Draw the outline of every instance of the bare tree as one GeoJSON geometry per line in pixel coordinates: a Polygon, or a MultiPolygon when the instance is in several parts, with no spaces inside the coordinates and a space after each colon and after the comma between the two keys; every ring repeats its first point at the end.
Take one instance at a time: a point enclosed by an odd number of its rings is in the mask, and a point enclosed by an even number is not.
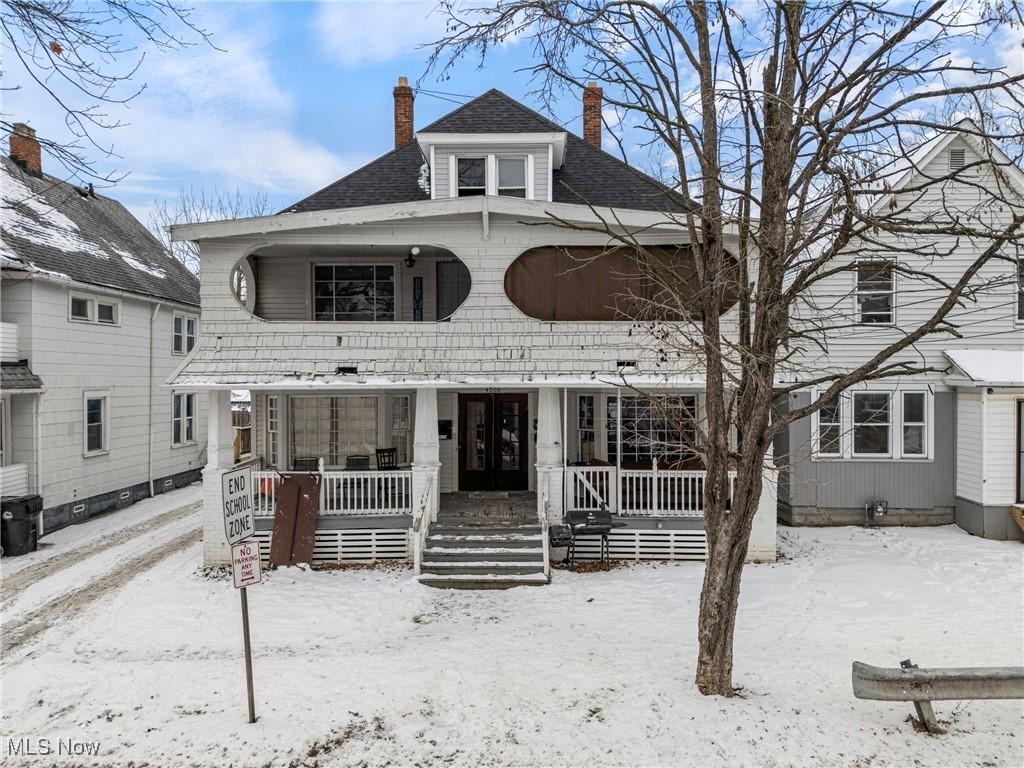
{"type": "MultiPolygon", "coordinates": [[[[93,153],[114,154],[101,133],[122,123],[110,114],[111,108],[129,102],[145,88],[135,78],[147,50],[173,50],[200,43],[209,44],[209,34],[195,23],[193,10],[174,0],[98,0],[86,4],[72,0],[5,0],[0,6],[0,23],[7,55],[20,63],[34,85],[56,103],[63,112],[72,140],[62,141],[40,134],[40,145],[75,177],[111,182],[117,180],[110,175],[96,172],[93,153]]],[[[0,130],[9,135],[14,124],[4,118],[0,122],[0,130]]]]}
{"type": "Polygon", "coordinates": [[[198,244],[191,242],[173,241],[166,228],[176,224],[194,223],[263,216],[271,214],[273,210],[265,193],[255,193],[251,195],[244,195],[237,189],[230,191],[218,188],[210,190],[198,189],[191,187],[181,189],[177,197],[170,200],[157,200],[149,219],[149,227],[174,257],[197,276],[200,270],[200,252],[198,244]]]}
{"type": "MultiPolygon", "coordinates": [[[[680,294],[674,269],[642,246],[643,233],[622,226],[613,213],[592,208],[602,222],[588,230],[603,233],[614,247],[628,246],[645,255],[650,273],[662,286],[662,301],[690,305],[694,321],[649,323],[650,337],[665,366],[698,364],[706,379],[706,407],[698,451],[706,468],[705,522],[709,549],[700,604],[696,682],[701,693],[732,696],[733,638],[743,564],[762,486],[764,460],[775,437],[855,384],[936,370],[919,347],[929,340],[971,335],[970,322],[951,319],[1002,281],[1004,288],[1021,249],[1024,206],[1012,182],[1024,137],[1022,76],[1006,72],[998,62],[996,36],[1022,20],[1016,3],[931,1],[911,4],[858,0],[764,1],[743,8],[720,0],[506,0],[477,8],[441,3],[450,19],[447,35],[433,45],[431,67],[442,72],[467,55],[484,58],[493,46],[514,40],[533,46],[535,95],[545,105],[593,80],[603,87],[607,104],[636,126],[629,137],[671,163],[676,189],[664,195],[665,218],[685,231],[692,248],[697,290],[680,294]],[[895,271],[925,311],[912,323],[876,336],[877,345],[858,362],[841,365],[829,356],[845,335],[859,333],[849,288],[859,268],[895,271]],[[929,145],[954,131],[976,149],[963,166],[938,173],[922,173],[929,145]],[[818,392],[810,402],[773,418],[773,400],[799,390],[818,392]],[[738,475],[730,505],[727,472],[734,467],[738,475]],[[735,448],[730,449],[730,424],[739,425],[735,448]],[[955,254],[956,273],[944,267],[955,254]]],[[[552,217],[554,226],[584,228],[552,217]]]]}

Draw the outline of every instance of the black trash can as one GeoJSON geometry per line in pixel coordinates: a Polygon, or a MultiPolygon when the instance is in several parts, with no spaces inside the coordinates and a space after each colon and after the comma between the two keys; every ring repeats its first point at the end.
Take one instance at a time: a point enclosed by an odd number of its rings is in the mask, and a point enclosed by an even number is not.
{"type": "Polygon", "coordinates": [[[15,556],[37,551],[37,516],[42,508],[42,496],[3,497],[0,501],[0,547],[4,556],[15,556]]]}

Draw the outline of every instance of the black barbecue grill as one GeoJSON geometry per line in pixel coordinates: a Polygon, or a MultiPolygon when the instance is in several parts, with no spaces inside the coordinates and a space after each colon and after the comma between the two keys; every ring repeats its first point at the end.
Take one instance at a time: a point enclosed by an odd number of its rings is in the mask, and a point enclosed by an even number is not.
{"type": "Polygon", "coordinates": [[[624,527],[626,523],[613,517],[607,507],[599,510],[587,510],[571,509],[566,512],[566,526],[552,526],[548,529],[551,546],[569,546],[566,561],[570,566],[575,567],[575,545],[577,535],[597,535],[601,536],[600,559],[602,563],[608,562],[609,548],[608,536],[613,528],[624,527]]]}

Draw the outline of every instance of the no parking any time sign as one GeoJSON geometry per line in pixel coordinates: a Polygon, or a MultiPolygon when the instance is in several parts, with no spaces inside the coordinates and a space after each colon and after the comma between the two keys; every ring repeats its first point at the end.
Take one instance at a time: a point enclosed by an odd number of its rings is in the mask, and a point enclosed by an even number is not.
{"type": "Polygon", "coordinates": [[[262,578],[259,545],[257,541],[253,540],[233,545],[231,549],[233,582],[236,588],[241,588],[261,583],[262,578]]]}

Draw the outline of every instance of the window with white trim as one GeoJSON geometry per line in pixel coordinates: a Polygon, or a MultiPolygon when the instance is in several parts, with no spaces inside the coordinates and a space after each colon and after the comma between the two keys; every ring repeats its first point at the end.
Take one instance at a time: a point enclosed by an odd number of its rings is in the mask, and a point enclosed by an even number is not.
{"type": "Polygon", "coordinates": [[[856,304],[857,322],[861,324],[874,325],[892,324],[894,320],[895,300],[895,270],[893,264],[887,261],[863,261],[856,264],[856,304]]]}
{"type": "Polygon", "coordinates": [[[899,390],[890,391],[847,391],[827,402],[816,414],[813,421],[813,436],[814,456],[822,459],[894,459],[925,460],[930,458],[932,451],[931,423],[933,419],[932,394],[926,390],[899,390]]]}
{"type": "Polygon", "coordinates": [[[105,299],[79,294],[69,294],[69,320],[75,322],[114,325],[119,325],[120,302],[117,300],[105,299]]]}
{"type": "Polygon", "coordinates": [[[188,354],[194,348],[197,334],[197,322],[196,317],[182,314],[173,314],[172,319],[172,353],[178,355],[188,354]]]}
{"type": "Polygon", "coordinates": [[[578,395],[578,432],[579,450],[578,461],[587,462],[595,458],[596,435],[595,428],[595,395],[578,395]]]}
{"type": "Polygon", "coordinates": [[[887,456],[891,454],[891,394],[887,392],[854,392],[852,396],[853,428],[853,456],[887,456]]]}
{"type": "Polygon", "coordinates": [[[927,453],[927,397],[925,392],[915,392],[903,391],[901,395],[901,426],[902,455],[906,457],[924,457],[927,453]]]}
{"type": "Polygon", "coordinates": [[[497,162],[497,194],[501,196],[507,196],[523,198],[527,198],[527,159],[523,157],[498,157],[497,162]]]}
{"type": "Polygon", "coordinates": [[[456,162],[457,184],[457,197],[486,195],[487,190],[487,157],[459,157],[456,162]]]}
{"type": "Polygon", "coordinates": [[[194,393],[175,393],[173,397],[172,410],[172,445],[177,446],[190,444],[195,441],[196,397],[194,393]]]}
{"type": "Polygon", "coordinates": [[[839,456],[842,452],[842,395],[836,395],[824,404],[817,414],[818,429],[816,442],[818,454],[824,456],[839,456]]]}
{"type": "Polygon", "coordinates": [[[1024,322],[1024,258],[1017,260],[1016,269],[1016,281],[1017,289],[1016,312],[1016,318],[1018,322],[1024,322]]]}
{"type": "Polygon", "coordinates": [[[85,393],[84,398],[83,410],[84,432],[84,454],[89,455],[101,453],[108,451],[108,404],[109,400],[107,395],[102,393],[85,393]]]}
{"type": "Polygon", "coordinates": [[[278,468],[280,459],[280,426],[279,395],[266,395],[266,454],[265,458],[268,466],[278,468]]]}
{"type": "Polygon", "coordinates": [[[411,456],[410,444],[411,440],[411,412],[409,395],[394,395],[391,400],[391,434],[392,438],[391,447],[396,448],[396,462],[400,465],[410,464],[411,456]]]}

